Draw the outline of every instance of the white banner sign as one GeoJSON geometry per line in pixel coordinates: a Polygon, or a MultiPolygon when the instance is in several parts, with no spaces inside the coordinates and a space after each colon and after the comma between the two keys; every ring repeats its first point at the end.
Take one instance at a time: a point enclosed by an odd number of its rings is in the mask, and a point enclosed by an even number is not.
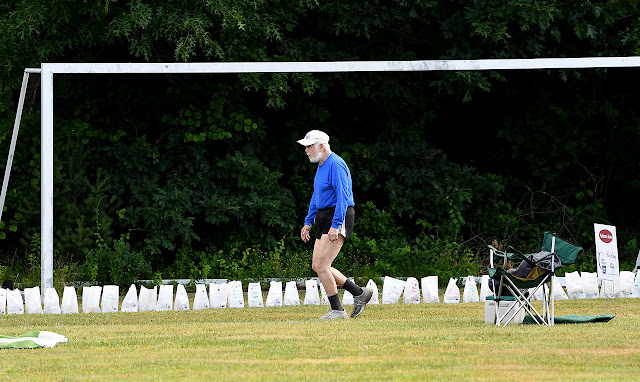
{"type": "Polygon", "coordinates": [[[594,224],[597,266],[598,277],[603,280],[619,280],[619,269],[618,254],[616,234],[616,226],[594,224]]]}

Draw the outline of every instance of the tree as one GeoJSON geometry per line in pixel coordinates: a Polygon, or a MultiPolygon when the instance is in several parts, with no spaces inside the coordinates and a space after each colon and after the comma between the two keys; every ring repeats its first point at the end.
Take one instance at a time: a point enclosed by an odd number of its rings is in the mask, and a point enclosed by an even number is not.
{"type": "MultiPolygon", "coordinates": [[[[356,169],[357,197],[370,220],[381,219],[398,228],[399,242],[385,236],[386,247],[419,241],[431,251],[467,245],[479,254],[490,239],[538,245],[540,231],[552,226],[567,238],[589,245],[592,220],[618,222],[622,241],[631,244],[640,222],[616,205],[637,206],[634,196],[639,186],[632,148],[638,144],[637,98],[631,86],[638,74],[630,70],[553,70],[518,72],[499,71],[411,73],[257,74],[205,76],[61,76],[56,79],[55,152],[56,250],[81,263],[99,235],[108,245],[130,236],[132,253],[142,253],[161,268],[171,263],[179,251],[239,253],[259,242],[304,251],[290,239],[306,207],[313,168],[302,161],[294,141],[311,128],[323,128],[331,134],[333,147],[356,169]],[[429,234],[441,241],[425,244],[429,234]]],[[[383,3],[329,2],[112,0],[89,3],[76,0],[8,0],[0,9],[0,98],[0,110],[7,115],[14,111],[23,67],[37,67],[41,62],[296,61],[449,59],[621,56],[638,54],[638,2],[505,2],[490,0],[444,2],[395,0],[383,3]]],[[[27,248],[38,231],[39,140],[37,86],[31,87],[7,201],[1,245],[6,252],[27,248]]],[[[7,149],[13,118],[0,120],[0,148],[7,149]]]]}

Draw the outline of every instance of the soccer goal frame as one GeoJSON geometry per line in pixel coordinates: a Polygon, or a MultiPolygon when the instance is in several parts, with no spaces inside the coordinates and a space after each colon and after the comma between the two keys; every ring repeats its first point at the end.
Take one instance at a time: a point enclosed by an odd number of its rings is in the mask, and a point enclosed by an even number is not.
{"type": "Polygon", "coordinates": [[[218,63],[42,63],[40,68],[29,68],[25,69],[11,143],[0,198],[0,221],[2,215],[8,182],[17,138],[29,73],[39,73],[41,77],[41,292],[53,286],[53,184],[54,178],[53,153],[54,147],[53,132],[54,74],[223,74],[256,73],[318,73],[341,72],[400,72],[506,70],[612,68],[640,67],[640,57],[583,57],[579,58],[496,59],[470,60],[374,61],[306,62],[240,62],[218,63]]]}

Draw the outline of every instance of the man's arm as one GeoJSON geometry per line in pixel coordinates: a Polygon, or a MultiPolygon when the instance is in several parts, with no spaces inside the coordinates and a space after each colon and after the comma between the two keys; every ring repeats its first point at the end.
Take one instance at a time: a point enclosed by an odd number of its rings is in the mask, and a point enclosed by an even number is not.
{"type": "Polygon", "coordinates": [[[331,182],[336,195],[336,204],[333,218],[331,228],[335,228],[337,233],[337,228],[344,223],[349,197],[349,176],[346,168],[340,166],[336,166],[331,182]]]}
{"type": "Polygon", "coordinates": [[[318,210],[316,204],[315,193],[315,189],[312,195],[309,205],[308,213],[305,219],[305,225],[307,225],[312,226],[315,221],[315,217],[317,213],[318,210]]]}
{"type": "Polygon", "coordinates": [[[315,190],[312,196],[309,207],[308,213],[305,219],[305,224],[301,230],[301,240],[306,243],[310,240],[310,229],[315,220],[315,217],[317,213],[317,209],[315,201],[315,190]]]}

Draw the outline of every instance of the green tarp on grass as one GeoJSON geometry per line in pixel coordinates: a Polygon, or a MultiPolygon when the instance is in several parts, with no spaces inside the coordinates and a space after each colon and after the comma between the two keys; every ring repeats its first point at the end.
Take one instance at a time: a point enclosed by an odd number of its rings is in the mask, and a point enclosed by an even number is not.
{"type": "MultiPolygon", "coordinates": [[[[557,324],[585,323],[608,322],[616,316],[614,315],[596,315],[592,316],[586,315],[567,315],[563,316],[558,316],[554,317],[554,323],[557,324]]],[[[525,315],[523,322],[523,324],[537,324],[530,315],[525,315]]]]}
{"type": "Polygon", "coordinates": [[[0,349],[8,349],[13,348],[24,349],[28,349],[44,347],[54,347],[59,343],[69,341],[66,337],[52,332],[42,331],[31,331],[18,336],[0,336],[0,349]]]}

